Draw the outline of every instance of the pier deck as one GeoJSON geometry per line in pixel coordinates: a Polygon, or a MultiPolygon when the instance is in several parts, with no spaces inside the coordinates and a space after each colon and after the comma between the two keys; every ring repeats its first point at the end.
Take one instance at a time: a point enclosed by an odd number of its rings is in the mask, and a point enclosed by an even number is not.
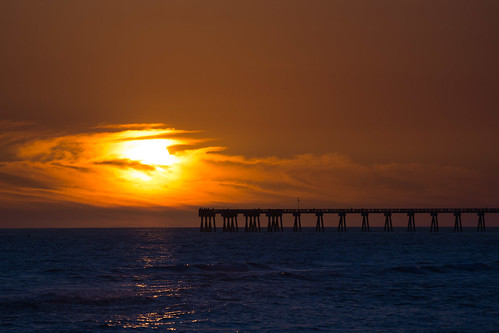
{"type": "Polygon", "coordinates": [[[261,232],[260,216],[266,216],[268,221],[266,230],[269,232],[280,232],[284,231],[282,215],[288,214],[294,217],[293,231],[301,231],[301,214],[314,214],[317,218],[316,231],[324,231],[324,214],[337,214],[339,218],[338,226],[337,230],[343,232],[347,231],[346,218],[348,214],[360,214],[362,217],[362,231],[370,231],[369,218],[369,214],[383,214],[385,217],[384,231],[393,231],[392,220],[392,214],[406,214],[408,218],[407,231],[416,232],[415,214],[430,214],[432,218],[430,227],[430,231],[435,232],[439,231],[438,214],[453,214],[455,218],[454,231],[462,231],[461,214],[465,213],[470,214],[477,214],[478,220],[477,227],[477,231],[485,231],[485,213],[499,213],[499,208],[361,208],[295,209],[263,209],[259,208],[253,209],[232,209],[200,208],[198,213],[201,220],[200,232],[216,232],[216,224],[215,220],[217,215],[221,216],[223,220],[222,232],[235,232],[239,231],[237,216],[243,216],[245,219],[245,225],[244,230],[247,232],[261,232]]]}

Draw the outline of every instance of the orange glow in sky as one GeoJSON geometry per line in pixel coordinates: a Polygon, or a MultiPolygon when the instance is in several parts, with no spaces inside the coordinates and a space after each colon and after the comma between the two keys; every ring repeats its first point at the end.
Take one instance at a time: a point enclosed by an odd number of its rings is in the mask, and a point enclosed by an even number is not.
{"type": "Polygon", "coordinates": [[[132,124],[99,126],[82,131],[65,133],[45,131],[28,124],[7,123],[0,137],[9,146],[3,152],[3,160],[0,164],[0,206],[24,206],[39,203],[88,205],[94,207],[191,208],[200,206],[231,207],[237,206],[262,207],[295,207],[297,197],[302,198],[302,204],[311,207],[366,206],[395,205],[425,206],[434,202],[450,206],[462,204],[484,206],[479,197],[493,197],[485,185],[490,177],[462,167],[447,165],[432,165],[412,163],[364,164],[340,154],[305,154],[284,158],[271,156],[254,158],[226,153],[223,147],[211,146],[208,140],[199,138],[200,133],[174,129],[161,124],[132,124]]]}
{"type": "MultiPolygon", "coordinates": [[[[7,201],[15,200],[15,196],[22,195],[24,201],[74,202],[100,206],[180,206],[196,198],[185,193],[187,187],[179,185],[183,182],[183,169],[196,165],[196,149],[189,149],[198,141],[185,137],[178,137],[186,132],[168,128],[160,124],[117,125],[94,128],[85,133],[71,134],[38,133],[36,138],[24,138],[24,142],[16,146],[14,150],[18,160],[5,164],[1,170],[12,176],[26,178],[31,181],[42,182],[43,186],[20,187],[15,185],[10,191],[5,189],[0,194],[7,201]],[[188,148],[170,154],[168,147],[180,145],[188,148]],[[174,139],[167,136],[178,136],[174,139]]],[[[28,134],[15,132],[11,136],[28,134]]]]}

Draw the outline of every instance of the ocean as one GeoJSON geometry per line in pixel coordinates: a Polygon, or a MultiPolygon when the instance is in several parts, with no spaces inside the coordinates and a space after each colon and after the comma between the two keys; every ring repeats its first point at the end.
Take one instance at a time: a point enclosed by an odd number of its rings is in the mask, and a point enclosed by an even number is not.
{"type": "Polygon", "coordinates": [[[475,228],[459,233],[443,228],[437,234],[422,230],[412,233],[399,229],[389,233],[378,229],[367,233],[351,227],[347,233],[338,233],[332,228],[318,234],[311,228],[295,234],[288,228],[282,233],[200,233],[197,228],[172,229],[0,229],[0,332],[102,332],[126,331],[265,332],[499,332],[499,230],[489,227],[485,233],[478,233],[475,228]]]}

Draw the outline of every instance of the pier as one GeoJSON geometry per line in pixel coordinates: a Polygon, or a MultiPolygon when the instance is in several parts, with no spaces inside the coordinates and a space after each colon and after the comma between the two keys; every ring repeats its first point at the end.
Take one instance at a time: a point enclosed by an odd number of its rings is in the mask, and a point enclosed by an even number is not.
{"type": "Polygon", "coordinates": [[[477,218],[477,231],[482,232],[486,231],[485,222],[485,215],[489,213],[499,213],[499,208],[402,208],[334,209],[230,209],[200,208],[198,213],[201,219],[200,232],[216,232],[216,218],[218,214],[223,220],[222,232],[239,232],[237,216],[245,216],[245,221],[244,232],[261,232],[260,216],[267,217],[267,232],[284,232],[283,215],[289,215],[294,217],[293,232],[298,232],[302,230],[301,219],[301,215],[306,214],[312,214],[316,216],[316,232],[325,232],[324,215],[336,215],[338,219],[337,232],[347,232],[347,215],[360,215],[362,218],[362,225],[361,230],[366,232],[370,231],[369,218],[370,214],[383,214],[385,217],[384,232],[389,232],[393,231],[392,214],[404,214],[408,217],[407,232],[416,232],[416,214],[429,214],[431,217],[431,223],[428,229],[432,232],[439,232],[439,226],[438,218],[439,214],[454,214],[454,232],[462,232],[463,228],[462,225],[461,214],[476,214],[477,218]]]}

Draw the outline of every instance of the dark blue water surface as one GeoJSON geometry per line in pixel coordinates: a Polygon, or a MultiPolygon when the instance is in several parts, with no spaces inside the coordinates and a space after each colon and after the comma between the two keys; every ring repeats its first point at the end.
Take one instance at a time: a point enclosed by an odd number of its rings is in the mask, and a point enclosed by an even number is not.
{"type": "Polygon", "coordinates": [[[392,233],[350,231],[342,234],[329,229],[324,233],[316,233],[311,229],[297,234],[288,230],[283,233],[201,233],[196,229],[26,229],[22,230],[0,230],[0,330],[5,332],[94,331],[148,330],[272,332],[276,331],[401,332],[499,332],[499,232],[492,230],[484,233],[468,230],[458,234],[445,229],[439,233],[396,231],[392,233]]]}

